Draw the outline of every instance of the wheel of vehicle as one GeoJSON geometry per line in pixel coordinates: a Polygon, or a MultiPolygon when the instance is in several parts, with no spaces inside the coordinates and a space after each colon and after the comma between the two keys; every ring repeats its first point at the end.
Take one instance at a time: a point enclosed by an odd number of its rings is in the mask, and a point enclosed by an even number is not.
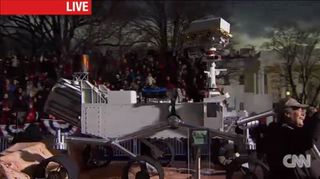
{"type": "Polygon", "coordinates": [[[78,179],[79,177],[79,169],[76,163],[67,156],[65,155],[58,155],[44,160],[39,164],[37,165],[34,176],[34,179],[78,179]]]}
{"type": "Polygon", "coordinates": [[[267,164],[263,160],[256,158],[254,158],[249,160],[249,170],[248,168],[247,172],[244,172],[247,179],[256,178],[265,178],[263,179],[269,178],[269,168],[267,164]]]}
{"type": "Polygon", "coordinates": [[[95,146],[87,145],[83,151],[82,153],[83,155],[83,159],[84,163],[87,168],[94,168],[107,166],[112,160],[113,158],[113,151],[112,147],[103,145],[99,145],[95,146]]]}
{"type": "Polygon", "coordinates": [[[232,177],[234,173],[235,172],[240,170],[242,173],[245,179],[252,179],[265,178],[269,178],[268,173],[269,173],[269,169],[267,165],[262,161],[254,156],[251,156],[255,154],[250,154],[246,157],[240,157],[234,160],[234,162],[227,166],[227,170],[229,173],[230,178],[234,178],[232,177]],[[240,165],[244,163],[248,163],[248,164],[247,168],[240,165]]]}
{"type": "Polygon", "coordinates": [[[175,152],[174,148],[169,142],[162,140],[156,140],[152,141],[152,144],[159,148],[159,149],[163,152],[161,156],[157,156],[151,149],[151,156],[157,160],[159,161],[162,166],[169,166],[173,161],[175,157],[175,152]]]}
{"type": "Polygon", "coordinates": [[[149,179],[153,176],[158,176],[159,178],[160,179],[164,179],[164,172],[162,166],[161,168],[161,164],[150,157],[146,156],[137,156],[128,162],[126,166],[124,167],[122,175],[122,179],[149,179]]]}

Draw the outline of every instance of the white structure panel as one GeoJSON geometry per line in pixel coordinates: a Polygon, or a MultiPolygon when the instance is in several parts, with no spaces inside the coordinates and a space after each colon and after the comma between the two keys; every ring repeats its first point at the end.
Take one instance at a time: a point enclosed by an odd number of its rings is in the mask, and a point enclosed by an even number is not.
{"type": "Polygon", "coordinates": [[[165,120],[165,118],[168,114],[166,110],[166,105],[158,106],[138,106],[123,104],[125,105],[109,105],[105,107],[107,108],[102,108],[102,113],[104,117],[102,125],[103,131],[104,132],[100,135],[105,138],[108,137],[118,137],[142,130],[146,128],[151,125],[156,124],[162,120],[165,120]]]}
{"type": "Polygon", "coordinates": [[[97,135],[100,134],[100,124],[101,120],[100,117],[101,104],[91,104],[90,106],[82,107],[81,130],[82,133],[87,134],[97,135]]]}
{"type": "Polygon", "coordinates": [[[120,90],[122,91],[108,91],[108,103],[111,104],[133,104],[137,103],[137,96],[136,91],[126,91],[120,90]]]}
{"type": "MultiPolygon", "coordinates": [[[[130,104],[82,104],[82,132],[98,136],[105,138],[115,138],[130,134],[131,133],[143,130],[154,124],[158,124],[159,122],[166,121],[169,114],[169,104],[147,104],[146,105],[130,104]]],[[[177,104],[176,109],[178,115],[180,115],[183,120],[190,124],[196,125],[203,126],[203,103],[186,103],[184,104],[177,104]]],[[[182,137],[186,135],[186,130],[180,129],[179,130],[169,131],[169,130],[160,132],[152,137],[161,137],[165,138],[170,137],[182,137]]]]}

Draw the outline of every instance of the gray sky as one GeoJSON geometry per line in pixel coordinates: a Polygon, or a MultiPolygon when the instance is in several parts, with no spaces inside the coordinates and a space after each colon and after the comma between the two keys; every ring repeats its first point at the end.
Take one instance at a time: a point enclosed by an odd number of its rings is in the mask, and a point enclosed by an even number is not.
{"type": "Polygon", "coordinates": [[[230,22],[231,26],[231,31],[233,35],[235,40],[239,42],[241,46],[251,45],[259,46],[265,41],[267,37],[272,31],[273,27],[281,25],[296,23],[298,25],[304,27],[316,27],[320,29],[320,1],[280,1],[244,1],[238,0],[236,1],[228,2],[227,6],[228,10],[231,14],[230,22]]]}

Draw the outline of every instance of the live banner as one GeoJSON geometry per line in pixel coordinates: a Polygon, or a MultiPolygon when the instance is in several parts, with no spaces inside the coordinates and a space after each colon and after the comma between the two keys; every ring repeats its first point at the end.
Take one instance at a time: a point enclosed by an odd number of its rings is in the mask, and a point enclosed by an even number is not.
{"type": "Polygon", "coordinates": [[[91,15],[92,13],[92,0],[0,0],[0,15],[91,15]]]}

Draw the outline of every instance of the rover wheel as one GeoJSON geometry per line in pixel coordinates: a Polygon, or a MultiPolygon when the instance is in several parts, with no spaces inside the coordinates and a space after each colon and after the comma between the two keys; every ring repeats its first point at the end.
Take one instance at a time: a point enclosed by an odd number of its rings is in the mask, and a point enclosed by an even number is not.
{"type": "Polygon", "coordinates": [[[162,166],[169,166],[173,161],[175,157],[175,152],[174,148],[169,142],[162,140],[156,140],[152,142],[152,144],[159,148],[163,153],[161,157],[157,156],[156,155],[151,149],[151,153],[152,157],[159,161],[162,166]]]}
{"type": "Polygon", "coordinates": [[[112,147],[103,145],[91,146],[93,145],[87,145],[83,151],[82,153],[83,155],[84,164],[85,164],[87,168],[94,168],[107,166],[112,160],[113,156],[113,151],[112,147]]]}
{"type": "MultiPolygon", "coordinates": [[[[243,159],[243,161],[239,161],[237,162],[238,159],[234,160],[234,164],[229,165],[228,169],[226,170],[230,173],[227,175],[231,176],[228,178],[234,178],[232,177],[234,173],[234,172],[239,171],[242,173],[244,178],[247,179],[254,179],[263,178],[261,179],[269,178],[268,176],[269,170],[268,166],[265,163],[258,159],[250,158],[252,156],[248,156],[250,157],[247,159],[248,166],[246,167],[241,166],[241,164],[245,163],[243,159]],[[236,164],[237,163],[239,164],[236,164]]],[[[241,160],[240,158],[239,160],[241,160]]]]}
{"type": "Polygon", "coordinates": [[[269,178],[269,168],[264,161],[259,159],[255,159],[254,161],[249,161],[249,170],[248,170],[245,172],[244,173],[246,177],[246,179],[257,178],[262,178],[264,179],[269,178]]]}
{"type": "Polygon", "coordinates": [[[45,159],[39,164],[38,165],[35,171],[34,178],[35,179],[78,179],[79,175],[79,169],[76,163],[67,156],[65,155],[58,155],[47,159],[45,159]]]}
{"type": "Polygon", "coordinates": [[[149,179],[154,176],[158,176],[159,179],[164,179],[164,172],[162,166],[161,168],[161,164],[150,157],[146,156],[137,156],[128,162],[126,166],[124,167],[122,175],[122,179],[149,179]]]}

